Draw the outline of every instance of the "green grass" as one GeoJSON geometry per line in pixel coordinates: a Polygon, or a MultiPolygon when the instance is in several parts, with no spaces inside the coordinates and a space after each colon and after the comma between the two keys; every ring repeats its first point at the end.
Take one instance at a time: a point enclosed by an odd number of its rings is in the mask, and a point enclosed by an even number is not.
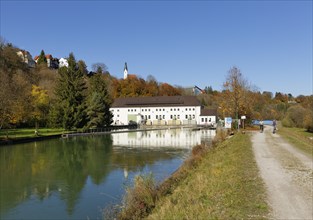
{"type": "Polygon", "coordinates": [[[306,129],[299,128],[295,128],[279,127],[278,133],[283,137],[289,142],[296,147],[309,155],[311,155],[313,158],[313,133],[307,132],[306,129]]]}
{"type": "Polygon", "coordinates": [[[161,198],[157,201],[156,206],[151,215],[147,219],[245,219],[260,219],[268,217],[269,209],[266,200],[266,192],[255,161],[252,149],[252,144],[248,134],[236,134],[236,135],[220,144],[214,149],[209,151],[198,166],[191,170],[186,178],[180,182],[172,194],[166,196],[161,198]]]}
{"type": "Polygon", "coordinates": [[[41,128],[39,129],[38,130],[38,135],[35,135],[35,129],[1,129],[0,132],[0,140],[4,140],[8,138],[12,140],[15,140],[27,138],[32,138],[40,136],[49,136],[53,135],[62,134],[64,131],[64,129],[56,128],[57,129],[47,128],[41,128]]]}

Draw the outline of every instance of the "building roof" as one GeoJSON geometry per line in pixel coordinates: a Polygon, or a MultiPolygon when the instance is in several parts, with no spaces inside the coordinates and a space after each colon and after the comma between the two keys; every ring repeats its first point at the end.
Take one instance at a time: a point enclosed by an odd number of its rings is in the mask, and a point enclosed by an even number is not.
{"type": "Polygon", "coordinates": [[[201,116],[217,116],[217,110],[215,109],[208,109],[205,108],[201,109],[200,117],[201,116]]]}
{"type": "Polygon", "coordinates": [[[158,107],[179,106],[201,106],[201,104],[199,100],[194,96],[157,96],[155,97],[134,97],[120,98],[116,99],[112,105],[113,108],[120,107],[158,107]]]}

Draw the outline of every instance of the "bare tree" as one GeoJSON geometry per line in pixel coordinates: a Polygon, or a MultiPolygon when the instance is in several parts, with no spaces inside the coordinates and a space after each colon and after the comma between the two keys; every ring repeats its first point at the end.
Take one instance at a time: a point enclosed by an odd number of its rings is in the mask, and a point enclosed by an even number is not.
{"type": "Polygon", "coordinates": [[[92,64],[92,71],[95,72],[100,73],[104,73],[108,72],[108,67],[103,63],[100,62],[92,64]]]}

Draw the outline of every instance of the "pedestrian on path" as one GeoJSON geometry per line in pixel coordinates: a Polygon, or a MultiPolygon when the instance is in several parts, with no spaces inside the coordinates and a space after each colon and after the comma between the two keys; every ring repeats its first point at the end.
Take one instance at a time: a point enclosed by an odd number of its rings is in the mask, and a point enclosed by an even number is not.
{"type": "Polygon", "coordinates": [[[275,119],[273,121],[273,134],[275,134],[277,129],[277,123],[275,119]]]}
{"type": "Polygon", "coordinates": [[[260,132],[263,133],[264,128],[264,124],[263,120],[260,120],[259,124],[260,126],[260,132]]]}

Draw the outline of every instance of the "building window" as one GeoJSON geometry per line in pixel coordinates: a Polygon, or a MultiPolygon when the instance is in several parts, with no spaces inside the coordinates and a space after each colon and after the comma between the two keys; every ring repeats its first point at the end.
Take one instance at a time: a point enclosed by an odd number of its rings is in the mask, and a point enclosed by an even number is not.
{"type": "Polygon", "coordinates": [[[165,111],[165,109],[162,110],[165,111]]]}
{"type": "Polygon", "coordinates": [[[193,112],[195,109],[196,108],[193,108],[193,112]]]}
{"type": "Polygon", "coordinates": [[[148,119],[151,119],[150,115],[148,115],[148,119]]]}
{"type": "Polygon", "coordinates": [[[156,115],[156,119],[158,119],[158,115],[156,115]]]}
{"type": "Polygon", "coordinates": [[[180,115],[177,115],[177,119],[180,119],[180,115]]]}
{"type": "Polygon", "coordinates": [[[165,119],[165,115],[163,115],[163,119],[165,119]]]}
{"type": "Polygon", "coordinates": [[[185,119],[188,119],[188,115],[185,115],[185,119]]]}
{"type": "Polygon", "coordinates": [[[186,111],[189,109],[185,108],[185,112],[186,111]]]}
{"type": "Polygon", "coordinates": [[[204,118],[201,118],[201,122],[204,122],[204,118]]]}
{"type": "Polygon", "coordinates": [[[119,117],[119,115],[116,116],[119,117]]]}
{"type": "Polygon", "coordinates": [[[158,109],[155,110],[158,111],[158,109]]]}
{"type": "Polygon", "coordinates": [[[193,119],[195,119],[195,115],[193,115],[193,119]]]}
{"type": "Polygon", "coordinates": [[[130,112],[130,109],[128,109],[128,112],[130,112]]]}
{"type": "Polygon", "coordinates": [[[170,119],[173,119],[173,115],[170,115],[170,119]]]}
{"type": "Polygon", "coordinates": [[[119,109],[117,109],[117,112],[119,112],[119,109]]]}
{"type": "Polygon", "coordinates": [[[169,110],[172,111],[172,109],[169,110]]]}
{"type": "Polygon", "coordinates": [[[205,122],[207,122],[207,118],[205,118],[205,122]]]}

